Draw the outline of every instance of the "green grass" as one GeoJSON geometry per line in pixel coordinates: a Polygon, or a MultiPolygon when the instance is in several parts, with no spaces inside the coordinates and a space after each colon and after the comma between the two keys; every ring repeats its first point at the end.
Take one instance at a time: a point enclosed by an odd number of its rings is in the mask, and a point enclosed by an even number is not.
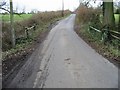
{"type": "MultiPolygon", "coordinates": [[[[21,14],[20,16],[15,14],[14,16],[14,20],[17,21],[22,21],[22,20],[30,18],[32,15],[33,14],[21,14]]],[[[9,14],[7,15],[0,15],[1,18],[2,16],[2,21],[10,21],[10,15],[9,14]]]]}
{"type": "Polygon", "coordinates": [[[119,22],[119,14],[114,14],[115,18],[115,23],[118,24],[119,22]]]}

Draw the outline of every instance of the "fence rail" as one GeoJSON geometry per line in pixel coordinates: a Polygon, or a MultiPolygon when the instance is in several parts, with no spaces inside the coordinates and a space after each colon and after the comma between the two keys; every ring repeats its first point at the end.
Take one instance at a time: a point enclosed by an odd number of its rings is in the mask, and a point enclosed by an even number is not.
{"type": "Polygon", "coordinates": [[[33,26],[29,27],[25,27],[25,29],[30,30],[30,29],[34,29],[35,27],[36,26],[33,26]]]}
{"type": "Polygon", "coordinates": [[[91,26],[88,27],[98,32],[102,32],[101,31],[91,26]]]}
{"type": "Polygon", "coordinates": [[[102,39],[108,39],[108,36],[110,35],[110,36],[115,39],[120,40],[120,32],[114,31],[113,30],[103,29],[103,30],[99,30],[99,29],[97,29],[94,27],[93,26],[89,26],[89,31],[92,29],[93,30],[96,31],[101,34],[101,38],[104,42],[105,40],[102,39]],[[114,33],[115,35],[113,35],[114,33]],[[110,34],[108,35],[108,34],[110,34]]]}
{"type": "Polygon", "coordinates": [[[115,31],[111,30],[109,31],[120,35],[120,32],[115,31]]]}
{"type": "Polygon", "coordinates": [[[18,36],[16,39],[16,43],[24,42],[24,40],[29,39],[31,39],[31,37],[33,34],[33,33],[36,29],[36,25],[34,25],[30,27],[24,27],[24,35],[18,36]]]}
{"type": "Polygon", "coordinates": [[[36,26],[34,25],[30,27],[25,27],[25,34],[26,38],[29,38],[29,31],[31,30],[35,30],[36,28],[36,26]]]}

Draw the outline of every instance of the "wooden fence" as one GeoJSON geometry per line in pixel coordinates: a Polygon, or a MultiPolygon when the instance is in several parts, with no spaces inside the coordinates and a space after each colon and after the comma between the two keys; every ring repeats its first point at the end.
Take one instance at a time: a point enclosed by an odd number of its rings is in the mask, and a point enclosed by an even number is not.
{"type": "Polygon", "coordinates": [[[16,43],[20,43],[23,42],[28,39],[32,39],[31,38],[36,29],[36,25],[34,25],[30,27],[24,27],[24,35],[18,36],[16,39],[16,43]]]}
{"type": "Polygon", "coordinates": [[[29,38],[30,34],[29,35],[30,30],[35,31],[36,27],[34,24],[33,26],[29,27],[25,27],[25,34],[26,38],[29,38]]]}
{"type": "Polygon", "coordinates": [[[104,42],[109,40],[109,37],[113,38],[111,39],[115,39],[119,41],[120,41],[120,32],[119,32],[112,30],[104,29],[100,30],[95,28],[96,27],[91,26],[90,25],[88,30],[89,30],[90,33],[92,29],[93,30],[98,33],[100,33],[101,37],[101,40],[104,42]]]}

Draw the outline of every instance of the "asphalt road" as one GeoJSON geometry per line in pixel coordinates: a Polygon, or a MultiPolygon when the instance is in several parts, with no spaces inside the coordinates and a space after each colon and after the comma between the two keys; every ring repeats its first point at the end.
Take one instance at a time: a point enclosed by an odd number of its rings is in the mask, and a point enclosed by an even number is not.
{"type": "MultiPolygon", "coordinates": [[[[2,89],[2,64],[0,60],[0,89],[2,89]]],[[[0,57],[0,59],[1,59],[1,58],[0,57]]]]}
{"type": "Polygon", "coordinates": [[[21,88],[22,87],[27,88],[25,87],[42,88],[118,88],[118,68],[116,67],[106,59],[97,53],[76,34],[73,29],[75,17],[75,15],[73,14],[71,15],[65,19],[60,21],[59,24],[54,27],[50,32],[48,36],[42,45],[42,49],[40,46],[37,51],[33,53],[33,54],[28,61],[25,67],[25,64],[16,77],[11,83],[9,87],[17,87],[21,88]],[[23,78],[22,74],[23,75],[25,76],[23,78]]]}

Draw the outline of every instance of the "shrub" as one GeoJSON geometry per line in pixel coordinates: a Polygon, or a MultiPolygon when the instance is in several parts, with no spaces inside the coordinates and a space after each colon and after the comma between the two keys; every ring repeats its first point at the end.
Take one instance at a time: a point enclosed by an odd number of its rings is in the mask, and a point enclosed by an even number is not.
{"type": "MultiPolygon", "coordinates": [[[[50,12],[40,12],[36,14],[32,14],[34,15],[30,18],[29,19],[25,19],[24,21],[18,21],[14,23],[14,26],[16,39],[20,39],[21,38],[23,40],[25,36],[25,27],[30,27],[34,25],[42,27],[49,22],[50,22],[55,19],[61,17],[61,11],[54,11],[50,12]]],[[[3,22],[2,25],[2,50],[5,51],[9,50],[11,47],[11,42],[10,37],[11,39],[10,35],[11,37],[10,32],[10,25],[7,21],[7,23],[3,22]]],[[[64,13],[66,15],[70,13],[70,12],[69,10],[65,10],[64,13]]]]}
{"type": "Polygon", "coordinates": [[[2,50],[5,51],[7,49],[5,48],[10,49],[12,47],[11,44],[10,37],[11,39],[10,35],[11,37],[10,33],[10,29],[9,31],[10,25],[7,23],[2,22],[2,28],[5,28],[3,29],[2,30],[2,50]]]}
{"type": "Polygon", "coordinates": [[[91,23],[89,24],[95,27],[99,27],[102,26],[100,20],[100,14],[99,10],[91,8],[89,8],[83,5],[81,5],[77,10],[77,15],[79,23],[84,23],[82,24],[87,23],[91,23]]]}

